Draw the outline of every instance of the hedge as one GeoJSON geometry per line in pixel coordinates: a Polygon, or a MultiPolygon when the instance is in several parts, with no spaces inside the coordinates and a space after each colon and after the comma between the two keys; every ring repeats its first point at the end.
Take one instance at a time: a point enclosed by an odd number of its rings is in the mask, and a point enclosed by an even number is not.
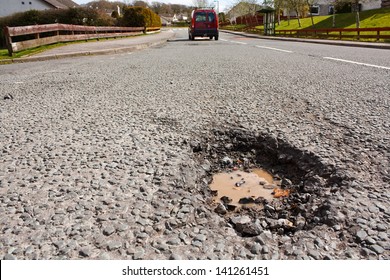
{"type": "Polygon", "coordinates": [[[6,46],[3,30],[4,26],[11,26],[9,27],[43,24],[59,23],[79,25],[100,26],[111,26],[115,25],[133,27],[161,27],[161,20],[159,16],[149,9],[141,7],[135,7],[125,6],[123,9],[123,16],[116,19],[106,14],[90,8],[72,8],[61,10],[46,10],[40,11],[36,10],[32,10],[21,13],[17,13],[7,17],[0,18],[0,47],[5,48],[6,46]]]}
{"type": "Polygon", "coordinates": [[[105,14],[90,8],[68,8],[70,9],[58,10],[44,10],[40,11],[36,10],[32,10],[20,13],[17,13],[7,17],[0,17],[0,46],[5,48],[5,40],[3,32],[3,27],[8,26],[12,27],[19,26],[23,26],[41,24],[48,24],[57,23],[81,25],[100,26],[111,26],[115,25],[115,19],[105,14]]]}
{"type": "Polygon", "coordinates": [[[119,19],[119,23],[121,26],[140,27],[161,27],[161,20],[159,16],[148,8],[140,7],[134,7],[128,6],[123,8],[123,16],[119,19]]]}

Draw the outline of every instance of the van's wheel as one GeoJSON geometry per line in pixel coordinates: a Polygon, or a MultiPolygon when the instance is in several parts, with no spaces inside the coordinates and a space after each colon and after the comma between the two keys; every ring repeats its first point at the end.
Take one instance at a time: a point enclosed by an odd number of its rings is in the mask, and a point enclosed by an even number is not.
{"type": "Polygon", "coordinates": [[[216,35],[214,36],[215,40],[218,40],[218,37],[220,36],[216,35]]]}
{"type": "Polygon", "coordinates": [[[213,38],[213,36],[209,36],[209,39],[212,40],[213,38]]]}

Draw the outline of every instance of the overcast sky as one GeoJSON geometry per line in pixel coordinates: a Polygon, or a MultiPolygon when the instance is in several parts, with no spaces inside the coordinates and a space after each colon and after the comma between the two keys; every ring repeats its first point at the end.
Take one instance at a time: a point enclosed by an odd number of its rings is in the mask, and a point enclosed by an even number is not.
{"type": "MultiPolygon", "coordinates": [[[[150,3],[155,1],[163,3],[180,4],[191,6],[193,6],[193,0],[144,0],[142,1],[150,3]]],[[[219,9],[220,11],[224,11],[225,8],[231,6],[232,3],[237,2],[233,0],[219,0],[219,4],[220,8],[219,9]]],[[[94,0],[72,0],[75,2],[79,4],[84,4],[92,1],[94,0]]],[[[125,1],[117,0],[123,2],[127,2],[129,1],[125,1]]],[[[115,0],[111,1],[109,2],[115,2],[115,0]]],[[[211,0],[212,2],[215,0],[211,0]]]]}

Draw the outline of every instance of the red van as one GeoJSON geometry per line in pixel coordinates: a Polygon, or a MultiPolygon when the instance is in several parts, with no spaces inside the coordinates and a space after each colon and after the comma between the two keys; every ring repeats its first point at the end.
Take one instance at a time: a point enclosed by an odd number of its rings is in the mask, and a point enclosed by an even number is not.
{"type": "Polygon", "coordinates": [[[215,38],[217,41],[219,36],[218,23],[218,17],[216,13],[213,9],[206,9],[196,9],[192,11],[191,18],[191,24],[188,30],[189,40],[193,40],[197,37],[209,37],[210,39],[215,38]]]}

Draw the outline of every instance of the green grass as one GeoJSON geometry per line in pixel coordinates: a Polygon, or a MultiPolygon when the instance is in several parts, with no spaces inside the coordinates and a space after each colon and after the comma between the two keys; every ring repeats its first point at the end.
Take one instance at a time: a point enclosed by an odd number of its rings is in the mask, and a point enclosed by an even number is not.
{"type": "MultiPolygon", "coordinates": [[[[312,25],[310,17],[308,18],[301,19],[301,27],[298,26],[298,20],[294,19],[290,20],[290,25],[287,20],[281,21],[280,25],[276,24],[276,30],[306,29],[310,29],[315,28],[315,29],[332,28],[333,16],[329,15],[330,16],[317,16],[313,17],[314,21],[314,28],[312,25]]],[[[383,9],[379,9],[360,12],[360,28],[379,27],[390,27],[390,8],[385,8],[383,9]]],[[[356,26],[355,13],[347,13],[345,14],[336,14],[336,21],[335,28],[355,28],[356,26]]]]}
{"type": "Polygon", "coordinates": [[[75,43],[76,42],[71,42],[69,43],[59,43],[43,46],[38,47],[30,49],[17,52],[12,55],[12,56],[13,57],[9,56],[8,51],[7,49],[0,49],[0,60],[3,60],[12,59],[25,57],[43,52],[50,49],[75,43]]]}
{"type": "Polygon", "coordinates": [[[234,31],[240,31],[246,27],[246,25],[244,24],[238,24],[236,25],[226,25],[221,28],[234,31]]]}
{"type": "Polygon", "coordinates": [[[73,44],[81,43],[99,41],[96,39],[93,39],[85,41],[80,41],[61,43],[57,43],[38,47],[16,52],[12,55],[12,57],[8,55],[8,50],[4,49],[0,49],[0,61],[3,60],[19,58],[25,57],[33,55],[44,52],[44,51],[59,47],[68,45],[73,44]]]}

